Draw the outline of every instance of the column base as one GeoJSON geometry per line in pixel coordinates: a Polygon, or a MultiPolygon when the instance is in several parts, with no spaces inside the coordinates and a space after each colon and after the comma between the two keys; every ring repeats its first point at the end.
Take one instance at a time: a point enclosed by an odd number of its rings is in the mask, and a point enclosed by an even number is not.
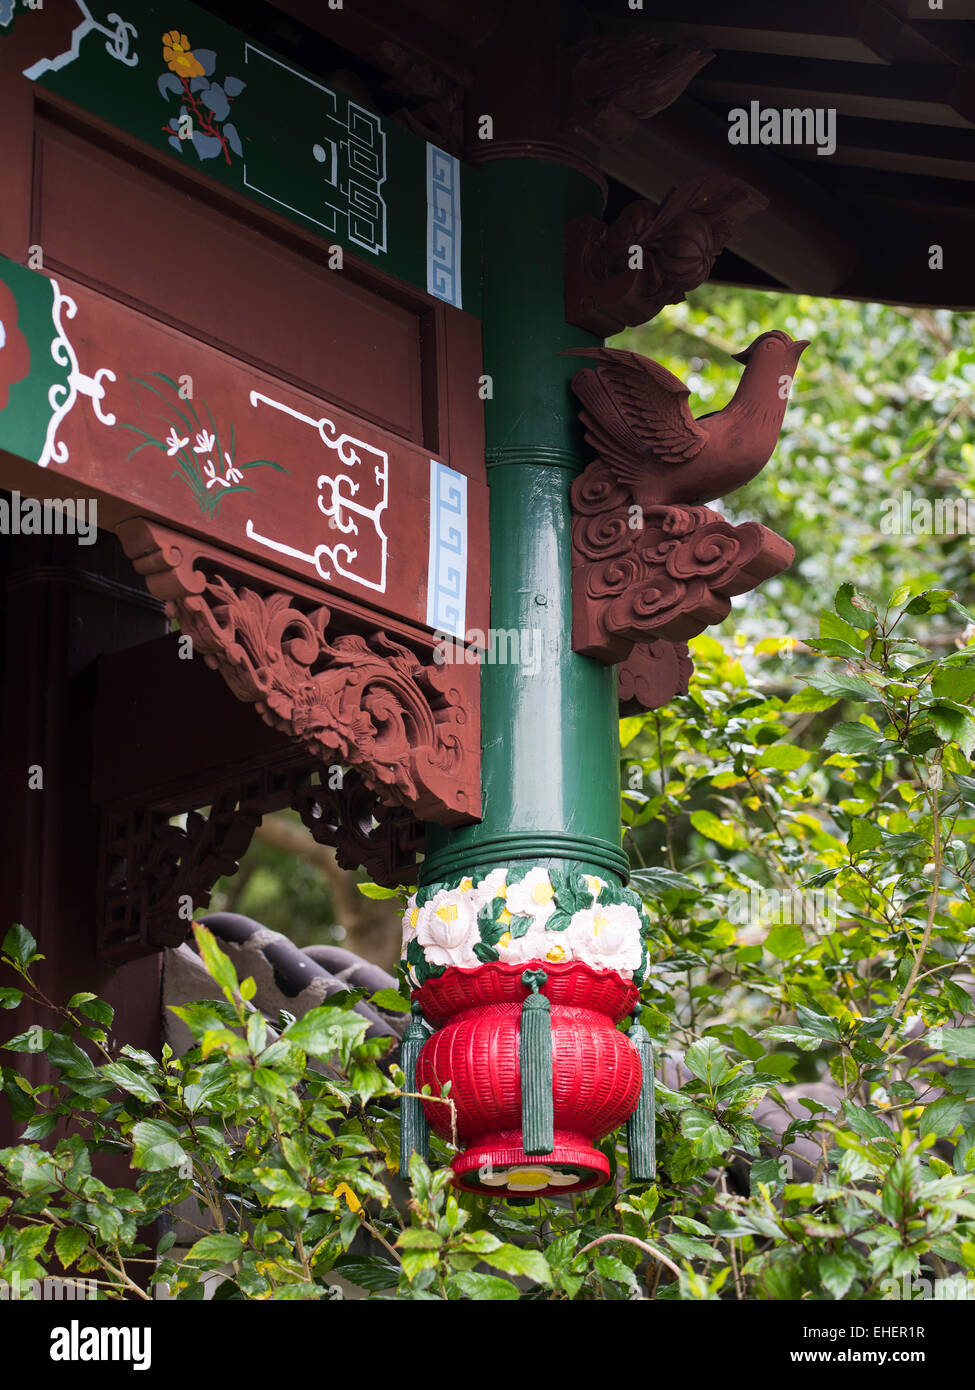
{"type": "Polygon", "coordinates": [[[549,1154],[536,1156],[526,1155],[521,1145],[521,1131],[501,1131],[485,1135],[451,1162],[455,1185],[470,1192],[500,1196],[553,1196],[583,1191],[604,1183],[609,1177],[609,1164],[605,1155],[591,1145],[584,1135],[574,1131],[555,1129],[554,1146],[549,1154]]]}

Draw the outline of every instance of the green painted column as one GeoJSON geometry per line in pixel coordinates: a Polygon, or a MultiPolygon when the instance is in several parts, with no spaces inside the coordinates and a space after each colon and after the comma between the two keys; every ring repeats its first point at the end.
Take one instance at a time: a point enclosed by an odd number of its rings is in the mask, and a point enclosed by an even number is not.
{"type": "Polygon", "coordinates": [[[581,360],[558,355],[565,348],[594,345],[598,339],[565,323],[563,297],[563,228],[572,217],[601,212],[601,193],[593,181],[571,165],[536,158],[504,158],[485,162],[479,172],[482,219],[484,303],[484,372],[492,379],[492,397],[485,402],[491,538],[491,627],[520,633],[519,652],[535,661],[482,665],[483,819],[479,824],[452,830],[429,826],[421,883],[430,884],[460,872],[519,860],[565,868],[565,861],[617,883],[626,873],[626,859],[620,847],[616,669],[572,652],[570,483],[589,460],[568,382],[581,360]]]}

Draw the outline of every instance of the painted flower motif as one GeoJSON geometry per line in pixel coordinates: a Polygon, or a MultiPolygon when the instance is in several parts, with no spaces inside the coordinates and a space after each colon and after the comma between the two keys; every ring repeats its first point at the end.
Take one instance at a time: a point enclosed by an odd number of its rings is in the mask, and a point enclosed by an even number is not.
{"type": "Polygon", "coordinates": [[[574,915],[566,933],[566,945],[574,957],[597,969],[613,969],[627,973],[637,970],[642,954],[639,913],[633,907],[626,904],[598,904],[574,915]]]}
{"type": "Polygon", "coordinates": [[[0,278],[0,411],[7,406],[10,389],[28,375],[30,364],[30,352],[26,337],[18,326],[18,309],[13,290],[0,278]]]}
{"type": "Polygon", "coordinates": [[[208,458],[203,467],[204,474],[208,480],[205,485],[208,490],[215,485],[228,486],[224,478],[218,474],[216,467],[212,460],[208,458]]]}
{"type": "Polygon", "coordinates": [[[227,466],[227,471],[225,477],[225,484],[229,486],[243,481],[243,476],[241,471],[234,466],[229,455],[225,452],[224,456],[227,466]]]}
{"type": "Polygon", "coordinates": [[[524,1193],[539,1191],[548,1187],[567,1187],[579,1182],[579,1175],[544,1165],[525,1165],[520,1167],[504,1168],[495,1168],[480,1177],[480,1181],[487,1186],[499,1188],[503,1187],[513,1192],[524,1193]]]}
{"type": "Polygon", "coordinates": [[[544,868],[532,868],[520,882],[509,886],[506,895],[506,906],[511,915],[524,915],[532,917],[537,925],[542,925],[555,913],[554,890],[547,872],[544,868]]]}
{"type": "Polygon", "coordinates": [[[476,900],[469,888],[465,891],[459,889],[441,890],[421,909],[417,924],[417,938],[429,963],[447,966],[475,967],[480,964],[472,949],[479,939],[476,900]]]}
{"type": "Polygon", "coordinates": [[[169,437],[165,440],[167,447],[166,452],[168,457],[173,457],[184,447],[189,443],[189,437],[183,438],[178,436],[174,427],[171,427],[169,437]]]}
{"type": "Polygon", "coordinates": [[[212,451],[216,442],[216,436],[206,431],[197,432],[196,439],[196,443],[193,450],[195,454],[210,454],[212,451]]]}
{"type": "Polygon", "coordinates": [[[192,50],[187,36],[176,29],[163,35],[163,55],[169,69],[179,77],[188,79],[205,75],[205,70],[192,50]]]}

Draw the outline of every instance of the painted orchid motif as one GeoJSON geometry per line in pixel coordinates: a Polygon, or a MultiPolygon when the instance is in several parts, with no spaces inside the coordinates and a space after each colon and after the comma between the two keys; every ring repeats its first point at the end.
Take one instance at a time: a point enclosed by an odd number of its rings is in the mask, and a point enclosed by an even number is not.
{"type": "Polygon", "coordinates": [[[18,326],[18,312],[16,299],[12,289],[0,278],[0,410],[4,409],[8,402],[10,389],[28,375],[30,364],[30,349],[26,338],[18,326]]]}
{"type": "MultiPolygon", "coordinates": [[[[235,431],[232,423],[229,432],[230,449],[223,448],[219,427],[204,401],[200,409],[208,418],[207,425],[202,422],[193,401],[183,394],[176,380],[157,371],[149,379],[130,377],[137,402],[140,388],[165,403],[169,417],[167,435],[163,439],[132,423],[121,426],[141,436],[143,441],[131,451],[129,458],[146,448],[153,447],[177,463],[173,476],[190,486],[202,513],[216,517],[224,498],[238,492],[255,490],[243,481],[245,470],[261,467],[269,467],[282,472],[288,472],[282,465],[267,459],[254,459],[244,463],[235,462],[235,431]]],[[[2,384],[2,356],[0,356],[0,384],[2,384]]]]}
{"type": "Polygon", "coordinates": [[[182,448],[186,446],[189,441],[189,437],[181,438],[177,435],[175,428],[171,428],[169,436],[166,441],[167,449],[166,448],[167,456],[172,457],[176,456],[182,448]]]}

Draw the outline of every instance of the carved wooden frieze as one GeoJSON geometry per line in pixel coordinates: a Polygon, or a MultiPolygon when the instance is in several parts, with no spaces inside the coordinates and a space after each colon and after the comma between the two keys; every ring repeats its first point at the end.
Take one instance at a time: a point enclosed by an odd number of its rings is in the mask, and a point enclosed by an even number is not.
{"type": "Polygon", "coordinates": [[[184,798],[185,825],[173,824],[173,805],[105,806],[102,813],[99,922],[99,956],[116,963],[179,944],[188,937],[191,920],[206,907],[217,879],[235,873],[264,814],[289,807],[297,811],[318,842],[334,847],[341,868],[363,867],[377,883],[389,887],[417,881],[417,856],[423,849],[423,828],[407,809],[383,805],[357,772],[310,762],[298,767],[251,769],[220,789],[202,810],[193,793],[184,798]]]}
{"type": "Polygon", "coordinates": [[[620,697],[628,707],[657,708],[685,687],[690,670],[686,646],[668,650],[661,643],[682,643],[728,615],[731,596],[748,591],[788,566],[795,555],[790,543],[758,523],[733,524],[702,503],[737,489],[759,472],[776,444],[796,363],[806,345],[776,330],[762,335],[737,358],[746,366],[735,396],[725,409],[695,421],[688,407],[689,388],[658,364],[633,353],[604,348],[579,353],[596,359],[597,366],[577,372],[571,384],[583,407],[579,417],[597,457],[573,483],[573,649],[607,663],[622,663],[620,697]]]}
{"type": "Polygon", "coordinates": [[[567,224],[565,247],[566,320],[603,338],[651,320],[666,305],[678,302],[707,279],[718,255],[733,238],[742,222],[768,205],[765,198],[739,179],[707,175],[673,189],[659,206],[639,199],[628,205],[612,225],[586,215],[567,224]]]}
{"type": "Polygon", "coordinates": [[[476,818],[480,811],[479,668],[462,663],[439,665],[431,658],[424,660],[414,650],[375,626],[375,620],[323,602],[316,590],[282,589],[274,573],[187,536],[139,519],[117,527],[124,549],[150,588],[211,667],[219,671],[237,698],[254,705],[265,722],[299,742],[320,760],[344,762],[357,769],[384,804],[407,806],[418,819],[454,825],[476,818]]]}

